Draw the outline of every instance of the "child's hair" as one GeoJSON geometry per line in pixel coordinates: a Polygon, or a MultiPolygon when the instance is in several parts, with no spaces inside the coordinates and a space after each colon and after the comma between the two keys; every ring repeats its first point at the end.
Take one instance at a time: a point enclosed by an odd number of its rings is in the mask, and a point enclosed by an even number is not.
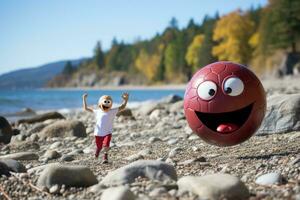
{"type": "Polygon", "coordinates": [[[112,103],[112,99],[111,96],[107,95],[104,95],[100,97],[98,101],[98,105],[104,100],[102,99],[110,100],[112,103]]]}

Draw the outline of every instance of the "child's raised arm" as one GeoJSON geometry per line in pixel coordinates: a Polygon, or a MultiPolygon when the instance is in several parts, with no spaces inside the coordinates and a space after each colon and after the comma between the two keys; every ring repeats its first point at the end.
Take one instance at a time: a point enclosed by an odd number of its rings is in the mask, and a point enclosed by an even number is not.
{"type": "Polygon", "coordinates": [[[83,101],[83,109],[86,111],[93,112],[93,109],[88,107],[86,101],[88,95],[86,92],[85,95],[84,93],[82,97],[83,101]]]}
{"type": "Polygon", "coordinates": [[[119,106],[119,111],[120,111],[124,110],[126,106],[128,101],[129,95],[128,93],[123,93],[122,95],[123,101],[120,107],[119,106]]]}

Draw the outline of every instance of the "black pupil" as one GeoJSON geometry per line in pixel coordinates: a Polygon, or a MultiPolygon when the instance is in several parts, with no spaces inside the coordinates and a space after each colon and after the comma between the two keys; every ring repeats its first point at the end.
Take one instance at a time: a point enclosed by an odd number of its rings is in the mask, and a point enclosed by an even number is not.
{"type": "Polygon", "coordinates": [[[214,89],[210,89],[208,93],[211,97],[212,96],[215,94],[215,90],[214,89]]]}
{"type": "Polygon", "coordinates": [[[104,101],[104,103],[107,103],[107,101],[104,101]]]}
{"type": "Polygon", "coordinates": [[[229,87],[227,87],[225,91],[227,94],[231,93],[232,91],[233,90],[229,87]]]}

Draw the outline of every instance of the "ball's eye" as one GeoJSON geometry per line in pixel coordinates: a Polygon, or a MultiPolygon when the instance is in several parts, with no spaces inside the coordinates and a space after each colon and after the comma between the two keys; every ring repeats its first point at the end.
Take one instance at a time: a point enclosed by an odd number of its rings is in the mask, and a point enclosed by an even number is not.
{"type": "Polygon", "coordinates": [[[240,95],[243,91],[244,89],[244,85],[241,79],[240,79],[236,77],[231,77],[233,78],[229,78],[225,81],[224,86],[224,92],[229,95],[232,96],[236,96],[240,95]]]}
{"type": "Polygon", "coordinates": [[[110,104],[112,102],[108,100],[107,103],[110,104]]]}
{"type": "Polygon", "coordinates": [[[106,104],[107,102],[105,99],[104,103],[106,104]]]}
{"type": "Polygon", "coordinates": [[[205,81],[199,85],[197,91],[199,97],[204,100],[209,100],[213,98],[217,91],[217,87],[215,83],[211,81],[205,81]]]}

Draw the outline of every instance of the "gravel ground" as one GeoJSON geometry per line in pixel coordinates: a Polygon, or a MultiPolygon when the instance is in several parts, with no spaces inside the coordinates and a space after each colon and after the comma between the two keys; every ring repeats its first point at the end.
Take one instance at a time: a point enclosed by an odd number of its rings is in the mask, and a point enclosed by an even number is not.
{"type": "MultiPolygon", "coordinates": [[[[300,132],[295,132],[284,134],[261,136],[254,136],[243,144],[231,147],[222,148],[209,145],[205,143],[187,131],[185,119],[178,120],[176,127],[166,122],[161,124],[154,121],[146,120],[142,117],[135,120],[131,120],[120,117],[116,123],[113,139],[113,146],[109,154],[110,158],[109,164],[101,164],[101,159],[95,159],[92,153],[76,155],[75,160],[69,163],[88,166],[100,180],[110,171],[130,163],[126,158],[139,152],[143,149],[149,149],[148,154],[143,156],[143,159],[166,159],[166,161],[174,164],[179,178],[183,176],[191,175],[200,176],[220,172],[227,173],[235,175],[245,182],[251,193],[251,198],[264,199],[271,199],[275,198],[284,199],[290,199],[300,192],[300,169],[298,164],[291,164],[299,155],[300,132]],[[269,172],[280,172],[285,180],[281,185],[263,186],[255,184],[255,180],[258,176],[269,172]],[[169,151],[179,146],[179,150],[172,158],[168,158],[169,151]],[[153,142],[149,141],[151,137],[156,137],[161,139],[161,141],[153,142]],[[167,144],[176,137],[175,143],[167,144]],[[192,160],[198,157],[201,162],[192,160]],[[153,129],[147,129],[153,126],[157,127],[153,129]]],[[[13,177],[2,177],[0,180],[4,189],[12,199],[37,199],[44,198],[63,199],[67,198],[88,199],[96,199],[100,197],[89,192],[87,188],[73,188],[67,189],[60,194],[52,195],[47,195],[34,189],[12,176],[13,177]]],[[[161,187],[161,183],[148,180],[140,179],[131,185],[131,190],[143,199],[145,195],[151,199],[175,199],[179,196],[182,199],[194,199],[195,196],[190,194],[178,194],[176,191],[176,183],[170,183],[171,193],[166,190],[161,193],[158,197],[149,197],[149,194],[154,188],[161,187]]],[[[36,152],[41,156],[53,141],[59,141],[63,144],[55,149],[65,155],[73,149],[83,149],[93,145],[93,136],[90,136],[84,139],[76,138],[55,138],[48,141],[38,141],[39,150],[32,149],[28,149],[36,152]]],[[[21,161],[27,168],[42,165],[45,161],[21,161]]],[[[18,152],[22,149],[22,145],[15,148],[4,147],[1,152],[11,153],[18,152]]],[[[27,179],[22,173],[25,182],[31,181],[34,185],[38,177],[36,174],[30,174],[27,179]]],[[[81,119],[86,118],[90,121],[94,120],[90,114],[77,113],[76,116],[81,119]]],[[[58,159],[47,162],[65,162],[58,159]]],[[[26,148],[29,142],[25,142],[26,148]]]]}

